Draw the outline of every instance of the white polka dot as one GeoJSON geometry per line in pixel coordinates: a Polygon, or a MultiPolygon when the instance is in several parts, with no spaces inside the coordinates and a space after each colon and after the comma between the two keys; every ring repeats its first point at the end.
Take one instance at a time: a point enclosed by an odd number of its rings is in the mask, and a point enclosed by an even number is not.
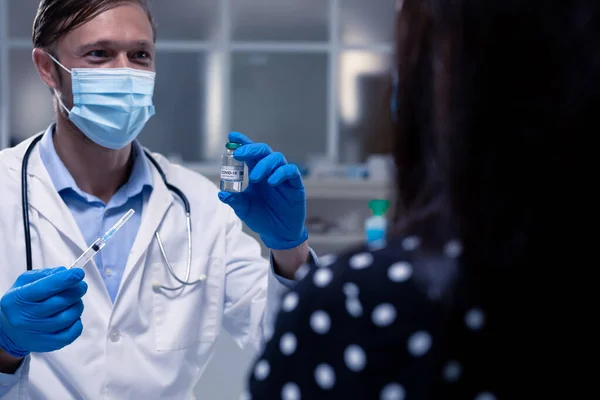
{"type": "Polygon", "coordinates": [[[322,269],[317,270],[313,277],[314,284],[318,287],[322,288],[328,285],[331,281],[333,277],[333,273],[331,269],[326,268],[322,268],[322,269]]]}
{"type": "Polygon", "coordinates": [[[288,383],[287,383],[283,386],[281,394],[282,400],[300,400],[301,398],[301,394],[300,389],[297,384],[290,382],[288,383]]]}
{"type": "Polygon", "coordinates": [[[363,269],[369,267],[373,262],[373,258],[372,254],[368,253],[362,253],[354,255],[351,259],[350,258],[349,264],[352,269],[363,269]]]}
{"type": "Polygon", "coordinates": [[[451,258],[455,258],[459,257],[462,253],[462,244],[457,240],[450,240],[452,241],[447,242],[444,247],[444,252],[446,256],[451,258]]]}
{"type": "Polygon", "coordinates": [[[282,304],[282,310],[288,312],[290,312],[294,310],[297,306],[299,301],[299,297],[297,293],[293,292],[289,292],[284,298],[282,304]]]}
{"type": "Polygon", "coordinates": [[[414,236],[410,236],[403,239],[402,244],[403,249],[407,251],[413,251],[417,249],[420,245],[421,241],[418,237],[414,236]]]}
{"type": "Polygon", "coordinates": [[[462,372],[462,367],[460,363],[456,361],[449,361],[445,366],[443,371],[444,379],[448,382],[455,382],[459,379],[462,372]]]}
{"type": "Polygon", "coordinates": [[[399,283],[407,281],[412,275],[413,270],[411,264],[407,262],[397,262],[392,265],[388,270],[388,277],[391,281],[399,283]]]}
{"type": "Polygon", "coordinates": [[[260,381],[261,381],[267,378],[270,372],[270,367],[269,363],[265,360],[260,360],[256,365],[254,371],[255,378],[260,381]]]}
{"type": "Polygon", "coordinates": [[[347,312],[352,316],[356,318],[362,316],[363,310],[362,306],[360,302],[357,298],[350,298],[352,299],[347,299],[345,304],[347,312]]]}
{"type": "Polygon", "coordinates": [[[299,267],[294,276],[294,279],[298,281],[303,280],[310,271],[310,267],[306,264],[304,264],[299,267]]]}
{"type": "Polygon", "coordinates": [[[422,356],[428,352],[431,347],[432,342],[432,338],[427,332],[423,331],[419,331],[414,333],[409,337],[407,346],[410,354],[416,357],[422,356]]]}
{"type": "Polygon", "coordinates": [[[465,318],[465,324],[471,329],[475,331],[480,330],[484,326],[485,320],[484,312],[479,309],[472,309],[466,313],[465,318]]]}
{"type": "Polygon", "coordinates": [[[325,312],[320,310],[314,312],[311,316],[310,320],[310,324],[312,328],[316,333],[321,334],[325,334],[329,331],[331,323],[330,316],[325,312]]]}
{"type": "Polygon", "coordinates": [[[318,266],[321,267],[328,267],[332,265],[337,261],[337,257],[332,254],[328,254],[318,258],[318,266]]]}
{"type": "Polygon", "coordinates": [[[475,398],[475,400],[496,400],[496,396],[489,392],[485,392],[478,394],[475,398]]]}
{"type": "Polygon", "coordinates": [[[373,322],[377,325],[381,327],[385,327],[391,325],[394,321],[396,317],[396,310],[392,304],[385,303],[378,306],[373,310],[372,317],[373,322]]]}
{"type": "Polygon", "coordinates": [[[347,366],[351,371],[358,372],[364,369],[366,364],[366,355],[364,351],[360,346],[356,345],[351,345],[346,348],[344,355],[344,359],[347,366]]]}
{"type": "Polygon", "coordinates": [[[356,284],[349,282],[344,284],[343,289],[344,293],[347,297],[354,298],[358,297],[360,292],[359,288],[356,284]]]}
{"type": "Polygon", "coordinates": [[[392,383],[385,386],[382,390],[380,396],[380,400],[404,400],[405,396],[405,391],[402,385],[396,383],[392,383]]]}
{"type": "Polygon", "coordinates": [[[292,333],[286,333],[281,337],[280,342],[280,348],[281,352],[285,355],[290,355],[294,353],[296,349],[297,345],[297,341],[296,336],[292,333]]]}
{"type": "Polygon", "coordinates": [[[319,364],[315,370],[315,379],[318,385],[323,389],[331,389],[335,384],[335,373],[333,369],[330,365],[326,364],[319,364]]]}

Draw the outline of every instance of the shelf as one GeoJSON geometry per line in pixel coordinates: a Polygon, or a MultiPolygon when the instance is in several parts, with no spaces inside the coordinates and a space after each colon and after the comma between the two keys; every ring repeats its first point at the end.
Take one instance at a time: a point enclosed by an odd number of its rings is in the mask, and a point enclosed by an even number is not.
{"type": "Polygon", "coordinates": [[[346,246],[350,247],[361,243],[365,241],[364,235],[360,234],[309,234],[309,244],[312,245],[342,246],[346,246]]]}
{"type": "MultiPolygon", "coordinates": [[[[304,182],[308,199],[335,199],[358,200],[368,200],[382,198],[389,199],[391,183],[385,182],[365,180],[339,179],[323,179],[305,178],[304,182]]],[[[219,183],[219,169],[212,164],[190,163],[184,166],[202,174],[217,184],[219,183]]]]}
{"type": "MultiPolygon", "coordinates": [[[[307,198],[320,199],[338,199],[361,200],[368,200],[378,198],[390,199],[390,183],[386,182],[365,180],[343,179],[323,179],[305,178],[304,182],[307,194],[307,198]]],[[[190,163],[185,166],[205,176],[217,184],[219,183],[219,168],[212,165],[190,163]]]]}
{"type": "Polygon", "coordinates": [[[390,199],[389,183],[385,182],[380,182],[365,180],[346,180],[342,179],[330,180],[311,179],[309,178],[304,181],[308,198],[319,199],[336,199],[359,200],[369,200],[379,198],[390,199]]]}

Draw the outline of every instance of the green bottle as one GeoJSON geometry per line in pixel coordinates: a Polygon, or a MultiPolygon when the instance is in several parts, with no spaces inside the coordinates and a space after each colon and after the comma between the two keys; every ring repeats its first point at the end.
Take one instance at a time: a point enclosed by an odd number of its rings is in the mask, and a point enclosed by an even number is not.
{"type": "Polygon", "coordinates": [[[385,245],[387,230],[387,220],[385,215],[390,205],[389,200],[379,199],[374,199],[368,203],[373,215],[366,219],[365,224],[365,232],[368,245],[380,246],[385,245]]]}

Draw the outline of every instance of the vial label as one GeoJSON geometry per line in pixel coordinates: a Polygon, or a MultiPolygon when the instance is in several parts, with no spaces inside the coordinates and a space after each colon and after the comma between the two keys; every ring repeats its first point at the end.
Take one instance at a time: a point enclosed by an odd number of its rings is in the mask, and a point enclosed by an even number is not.
{"type": "Polygon", "coordinates": [[[374,242],[379,241],[386,238],[386,234],[385,230],[373,228],[368,228],[370,229],[366,229],[366,238],[367,242],[374,242]]]}
{"type": "Polygon", "coordinates": [[[221,166],[221,180],[225,181],[242,182],[244,178],[244,167],[228,166],[221,166]]]}

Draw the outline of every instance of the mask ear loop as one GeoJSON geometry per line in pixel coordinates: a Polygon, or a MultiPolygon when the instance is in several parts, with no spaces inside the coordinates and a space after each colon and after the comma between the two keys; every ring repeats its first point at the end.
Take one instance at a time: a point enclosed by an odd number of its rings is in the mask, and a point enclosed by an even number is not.
{"type": "MultiPolygon", "coordinates": [[[[57,89],[53,89],[55,95],[60,105],[67,114],[70,115],[71,111],[66,107],[61,99],[61,97],[56,90],[57,89]]],[[[47,55],[59,66],[67,72],[72,75],[72,71],[67,68],[61,63],[53,56],[50,53],[46,52],[47,55]]]]}
{"type": "Polygon", "coordinates": [[[46,52],[46,53],[53,61],[67,72],[70,74],[72,74],[71,70],[70,70],[67,68],[62,64],[53,56],[50,53],[46,52]]]}

